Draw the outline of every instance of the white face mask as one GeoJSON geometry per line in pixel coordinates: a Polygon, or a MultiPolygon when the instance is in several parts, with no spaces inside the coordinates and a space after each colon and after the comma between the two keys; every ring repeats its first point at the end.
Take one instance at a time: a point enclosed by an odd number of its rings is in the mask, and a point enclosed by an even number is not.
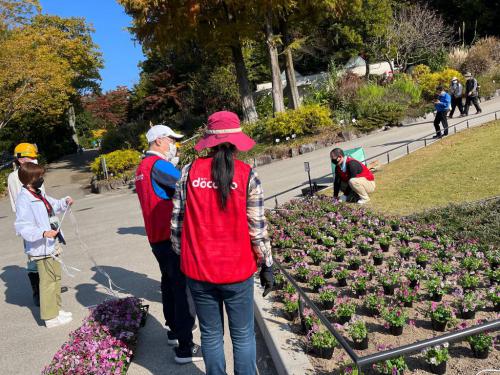
{"type": "Polygon", "coordinates": [[[175,166],[178,164],[179,160],[179,159],[180,158],[176,157],[177,153],[177,148],[175,144],[176,143],[170,143],[169,146],[169,150],[165,153],[166,159],[170,162],[175,166]]]}

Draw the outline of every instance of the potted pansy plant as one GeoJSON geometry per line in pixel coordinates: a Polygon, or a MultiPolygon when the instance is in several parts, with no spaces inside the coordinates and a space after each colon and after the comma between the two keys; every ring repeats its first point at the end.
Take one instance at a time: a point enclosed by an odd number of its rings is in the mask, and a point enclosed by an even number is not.
{"type": "Polygon", "coordinates": [[[333,276],[333,272],[337,265],[333,262],[326,262],[321,265],[321,269],[324,277],[327,279],[331,278],[333,276]]]}
{"type": "Polygon", "coordinates": [[[390,247],[391,242],[391,238],[389,236],[379,237],[379,243],[380,247],[383,252],[388,252],[390,247]]]}
{"type": "Polygon", "coordinates": [[[444,281],[437,277],[433,277],[425,282],[425,287],[427,291],[429,297],[432,301],[439,302],[442,300],[442,296],[447,293],[450,287],[448,283],[444,281]]]}
{"type": "Polygon", "coordinates": [[[318,325],[314,324],[312,328],[308,335],[308,340],[313,352],[320,358],[329,359],[332,357],[334,348],[339,344],[331,332],[327,330],[321,330],[318,325]]]}
{"type": "Polygon", "coordinates": [[[358,318],[354,318],[347,326],[347,331],[354,344],[353,347],[358,350],[364,350],[368,348],[368,331],[365,323],[362,319],[358,318]]]}
{"type": "Polygon", "coordinates": [[[337,279],[338,285],[340,287],[347,286],[347,277],[349,276],[349,272],[348,270],[344,268],[340,268],[335,274],[335,278],[337,279]]]}
{"type": "Polygon", "coordinates": [[[481,308],[484,307],[484,303],[481,297],[477,293],[470,291],[464,292],[458,288],[454,293],[455,300],[455,304],[457,309],[460,313],[461,318],[466,319],[474,319],[476,311],[481,308]]]}
{"type": "Polygon", "coordinates": [[[321,272],[319,271],[312,271],[310,275],[308,284],[311,289],[313,289],[314,292],[318,292],[320,288],[324,286],[326,282],[321,272]]]}
{"type": "Polygon", "coordinates": [[[386,295],[394,295],[394,291],[397,286],[398,285],[400,280],[400,276],[398,273],[394,272],[385,272],[380,274],[379,273],[378,279],[380,284],[383,288],[385,296],[386,295]]]}
{"type": "Polygon", "coordinates": [[[412,288],[416,287],[423,278],[424,276],[424,272],[421,268],[413,266],[409,268],[408,269],[405,274],[406,279],[410,282],[409,286],[412,288]]]}
{"type": "Polygon", "coordinates": [[[418,289],[418,285],[414,288],[410,288],[407,284],[404,284],[397,290],[396,295],[396,299],[405,307],[412,307],[415,300],[417,300],[418,292],[417,294],[418,289]]]}
{"type": "Polygon", "coordinates": [[[447,362],[449,358],[448,347],[448,343],[444,343],[442,346],[440,345],[424,349],[422,352],[426,362],[429,364],[430,370],[433,374],[439,374],[441,375],[446,373],[446,368],[447,362]]]}
{"type": "Polygon", "coordinates": [[[383,252],[379,251],[375,251],[372,256],[373,257],[374,265],[377,266],[382,265],[384,257],[384,256],[383,252]]]}
{"type": "Polygon", "coordinates": [[[493,338],[485,332],[473,336],[469,336],[467,339],[471,347],[473,353],[476,358],[484,359],[488,357],[489,353],[493,348],[493,338]]]}
{"type": "Polygon", "coordinates": [[[431,302],[429,305],[427,312],[427,316],[431,318],[431,321],[433,329],[440,332],[444,332],[448,324],[454,320],[455,316],[454,312],[451,306],[447,303],[443,303],[431,302]]]}
{"type": "Polygon", "coordinates": [[[324,309],[331,309],[334,305],[335,300],[337,297],[337,292],[335,287],[331,285],[327,285],[319,289],[319,300],[322,305],[324,309]]]}
{"type": "Polygon", "coordinates": [[[368,311],[369,315],[373,316],[377,316],[380,315],[384,308],[386,304],[385,298],[384,298],[383,294],[370,294],[365,298],[364,302],[364,306],[368,311]]]}
{"type": "Polygon", "coordinates": [[[288,294],[286,293],[283,300],[283,311],[285,318],[291,321],[295,320],[295,319],[298,315],[299,304],[298,299],[298,295],[296,294],[288,294]]]}
{"type": "Polygon", "coordinates": [[[401,335],[403,332],[404,326],[408,323],[409,317],[407,312],[403,308],[399,307],[389,307],[382,312],[382,317],[386,322],[386,326],[389,330],[392,335],[397,336],[401,335]]]}
{"type": "Polygon", "coordinates": [[[331,311],[334,317],[339,324],[344,324],[348,322],[354,314],[356,310],[356,304],[347,297],[341,297],[336,300],[334,306],[331,311]]]}
{"type": "Polygon", "coordinates": [[[493,287],[488,290],[486,296],[487,300],[491,302],[493,306],[495,312],[500,312],[500,286],[498,285],[495,287],[493,287]]]}

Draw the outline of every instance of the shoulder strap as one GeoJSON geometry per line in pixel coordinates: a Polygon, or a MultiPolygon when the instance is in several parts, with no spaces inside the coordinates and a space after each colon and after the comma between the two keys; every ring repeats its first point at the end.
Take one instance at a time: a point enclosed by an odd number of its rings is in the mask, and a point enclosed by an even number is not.
{"type": "Polygon", "coordinates": [[[47,212],[49,216],[50,217],[54,216],[54,212],[53,208],[46,198],[45,198],[41,192],[37,193],[39,192],[36,193],[27,188],[25,189],[32,194],[35,198],[42,200],[46,208],[47,212]]]}

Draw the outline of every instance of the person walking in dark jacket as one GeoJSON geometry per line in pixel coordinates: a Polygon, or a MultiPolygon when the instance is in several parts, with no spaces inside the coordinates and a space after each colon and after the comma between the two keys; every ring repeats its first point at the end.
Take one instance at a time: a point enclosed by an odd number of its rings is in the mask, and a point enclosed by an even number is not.
{"type": "Polygon", "coordinates": [[[465,110],[464,112],[466,116],[469,114],[469,108],[472,102],[476,110],[476,114],[482,113],[482,111],[479,105],[478,94],[478,83],[476,79],[472,75],[469,71],[463,76],[467,78],[466,85],[466,97],[465,110]]]}
{"type": "Polygon", "coordinates": [[[463,116],[464,112],[463,106],[462,102],[463,88],[462,84],[458,81],[457,77],[453,77],[451,81],[450,87],[449,90],[449,94],[451,97],[451,110],[448,118],[452,118],[456,107],[458,106],[459,112],[460,112],[460,116],[463,116]]]}
{"type": "Polygon", "coordinates": [[[449,94],[444,90],[443,86],[438,86],[436,94],[438,98],[434,101],[434,105],[436,110],[436,115],[434,121],[434,126],[436,131],[436,135],[432,138],[442,138],[441,132],[440,125],[441,122],[443,124],[444,136],[448,136],[448,129],[447,114],[450,109],[451,102],[451,98],[449,94]]]}

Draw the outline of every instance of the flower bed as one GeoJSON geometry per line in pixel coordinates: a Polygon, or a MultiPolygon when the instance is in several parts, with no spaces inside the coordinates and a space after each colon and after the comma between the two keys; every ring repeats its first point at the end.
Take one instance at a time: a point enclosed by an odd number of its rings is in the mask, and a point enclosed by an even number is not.
{"type": "MultiPolygon", "coordinates": [[[[397,347],[439,335],[444,331],[459,329],[465,324],[474,325],[480,320],[493,320],[498,317],[500,288],[493,272],[498,268],[499,247],[479,245],[472,241],[458,241],[442,234],[440,228],[406,220],[382,217],[350,205],[332,203],[328,197],[316,197],[307,200],[288,203],[279,210],[268,214],[275,257],[296,280],[300,286],[353,346],[358,347],[358,355],[364,356],[389,347],[397,347]],[[353,323],[357,327],[366,327],[368,334],[364,337],[353,337],[353,323]]],[[[470,369],[500,362],[500,356],[497,350],[490,352],[487,360],[474,366],[473,352],[465,342],[451,344],[449,349],[450,361],[459,362],[457,369],[465,362],[470,369]]],[[[319,371],[338,371],[348,358],[340,348],[333,352],[333,361],[318,359],[318,355],[312,355],[319,371]]],[[[294,301],[293,305],[286,303],[286,316],[293,319],[291,325],[301,326],[299,314],[295,311],[298,307],[295,289],[284,282],[285,301],[294,301]]],[[[375,372],[384,373],[383,369],[396,363],[400,370],[404,369],[404,361],[413,361],[426,369],[425,358],[421,355],[416,358],[399,358],[377,366],[375,372]]],[[[318,339],[313,343],[310,334],[302,338],[307,351],[318,347],[318,339]]],[[[283,292],[276,292],[276,306],[283,311],[283,292]]],[[[325,331],[315,325],[316,332],[325,331]]]]}
{"type": "Polygon", "coordinates": [[[126,374],[137,344],[137,335],[140,328],[145,322],[147,311],[147,306],[143,306],[140,300],[133,297],[111,300],[104,302],[91,310],[90,315],[84,319],[82,326],[71,333],[68,341],[64,343],[54,356],[50,364],[43,369],[42,375],[69,374],[126,374]]]}

